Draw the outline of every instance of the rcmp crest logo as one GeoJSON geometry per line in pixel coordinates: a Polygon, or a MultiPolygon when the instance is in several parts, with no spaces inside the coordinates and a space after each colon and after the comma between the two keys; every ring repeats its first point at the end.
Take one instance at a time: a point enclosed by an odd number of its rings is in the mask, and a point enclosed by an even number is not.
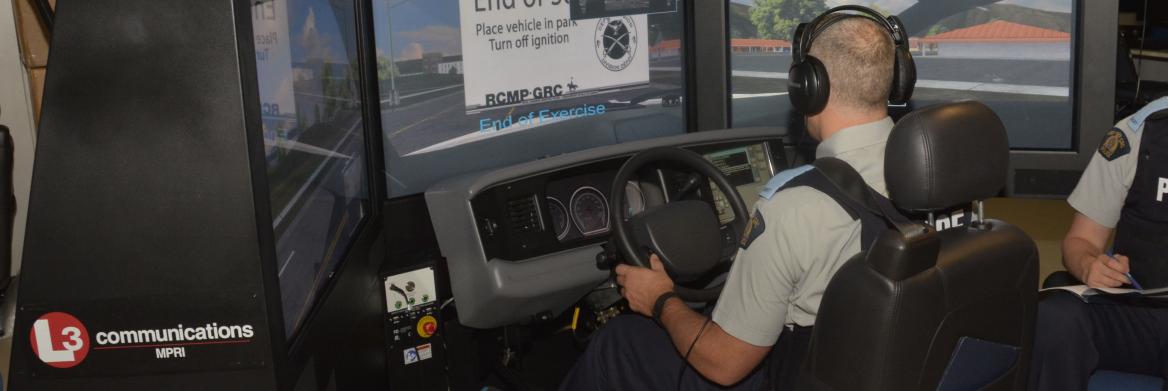
{"type": "Polygon", "coordinates": [[[749,247],[751,243],[761,235],[765,229],[765,222],[759,210],[755,209],[742,234],[739,245],[743,250],[749,247]]]}
{"type": "Polygon", "coordinates": [[[1130,144],[1125,134],[1119,128],[1112,128],[1105,136],[1098,150],[1099,154],[1107,160],[1111,161],[1117,158],[1125,155],[1130,152],[1130,144]]]}
{"type": "Polygon", "coordinates": [[[595,48],[599,61],[606,69],[616,72],[623,70],[631,64],[637,52],[638,42],[635,25],[632,18],[628,17],[599,18],[595,33],[595,48]]]}

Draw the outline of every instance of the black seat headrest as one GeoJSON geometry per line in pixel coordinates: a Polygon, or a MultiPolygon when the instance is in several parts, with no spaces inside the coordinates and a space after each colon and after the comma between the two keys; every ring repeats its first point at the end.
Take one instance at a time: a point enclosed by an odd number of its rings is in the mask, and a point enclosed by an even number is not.
{"type": "Polygon", "coordinates": [[[995,196],[1005,185],[1008,173],[1009,149],[1006,131],[1000,119],[990,108],[977,101],[964,101],[926,107],[905,115],[892,130],[886,149],[885,170],[887,188],[891,199],[899,208],[917,212],[938,210],[995,196]]]}

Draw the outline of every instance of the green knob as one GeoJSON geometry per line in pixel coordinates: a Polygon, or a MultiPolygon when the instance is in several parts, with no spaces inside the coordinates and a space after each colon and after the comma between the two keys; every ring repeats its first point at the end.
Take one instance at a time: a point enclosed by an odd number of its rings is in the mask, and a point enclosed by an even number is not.
{"type": "Polygon", "coordinates": [[[429,301],[430,299],[428,295],[429,294],[424,294],[422,298],[422,301],[425,302],[429,301]]]}
{"type": "Polygon", "coordinates": [[[415,299],[411,297],[412,298],[408,298],[408,300],[407,300],[410,305],[411,303],[411,305],[415,303],[415,299]]]}
{"type": "Polygon", "coordinates": [[[396,301],[395,305],[395,309],[400,309],[402,306],[402,302],[400,301],[396,301]]]}

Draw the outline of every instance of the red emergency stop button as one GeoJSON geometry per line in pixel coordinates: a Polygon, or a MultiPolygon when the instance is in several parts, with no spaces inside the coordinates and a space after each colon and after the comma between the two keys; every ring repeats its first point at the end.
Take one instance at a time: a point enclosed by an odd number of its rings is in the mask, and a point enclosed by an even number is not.
{"type": "Polygon", "coordinates": [[[418,335],[424,338],[429,338],[435,334],[437,330],[437,319],[430,315],[427,315],[420,318],[417,324],[417,329],[418,335]]]}

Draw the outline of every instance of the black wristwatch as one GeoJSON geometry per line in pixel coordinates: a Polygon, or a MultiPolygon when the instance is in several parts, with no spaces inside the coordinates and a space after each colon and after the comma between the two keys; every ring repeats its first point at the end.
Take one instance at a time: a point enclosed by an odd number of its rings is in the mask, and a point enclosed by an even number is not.
{"type": "Polygon", "coordinates": [[[676,293],[672,291],[668,291],[660,295],[656,300],[652,310],[652,318],[659,324],[661,324],[661,317],[663,309],[666,303],[670,298],[677,297],[676,293]]]}

